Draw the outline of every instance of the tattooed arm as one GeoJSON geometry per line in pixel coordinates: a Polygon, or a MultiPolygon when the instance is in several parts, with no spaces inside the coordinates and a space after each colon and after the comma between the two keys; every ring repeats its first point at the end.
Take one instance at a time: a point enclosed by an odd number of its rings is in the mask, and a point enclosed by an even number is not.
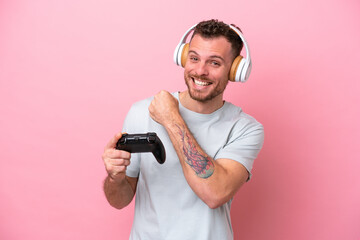
{"type": "Polygon", "coordinates": [[[181,137],[181,141],[180,145],[182,146],[180,153],[184,155],[184,160],[194,171],[197,176],[201,178],[208,178],[213,174],[214,170],[214,164],[212,159],[204,153],[201,152],[199,147],[195,144],[195,140],[193,138],[185,125],[179,125],[175,122],[174,124],[178,129],[177,135],[181,137]]]}
{"type": "Polygon", "coordinates": [[[156,121],[164,126],[168,133],[179,158],[185,177],[189,185],[198,196],[211,208],[216,208],[224,204],[232,198],[243,183],[245,183],[248,177],[248,173],[244,166],[237,162],[229,159],[217,159],[216,161],[206,154],[196,141],[186,125],[179,112],[178,102],[169,92],[161,91],[154,99],[149,108],[150,116],[156,121]]]}

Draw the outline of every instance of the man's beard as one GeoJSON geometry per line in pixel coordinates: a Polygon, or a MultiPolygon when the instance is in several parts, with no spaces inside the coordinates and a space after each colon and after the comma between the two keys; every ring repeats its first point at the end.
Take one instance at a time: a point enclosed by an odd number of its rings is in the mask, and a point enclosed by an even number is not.
{"type": "Polygon", "coordinates": [[[209,82],[211,82],[211,84],[213,84],[211,80],[203,76],[201,76],[190,74],[186,74],[185,72],[184,76],[185,82],[187,86],[190,97],[194,100],[201,102],[207,102],[213,99],[223,93],[228,83],[228,81],[226,81],[225,85],[220,83],[219,82],[215,89],[212,90],[209,94],[204,96],[205,95],[201,94],[199,90],[190,88],[190,83],[188,82],[192,82],[194,81],[193,78],[209,82]]]}

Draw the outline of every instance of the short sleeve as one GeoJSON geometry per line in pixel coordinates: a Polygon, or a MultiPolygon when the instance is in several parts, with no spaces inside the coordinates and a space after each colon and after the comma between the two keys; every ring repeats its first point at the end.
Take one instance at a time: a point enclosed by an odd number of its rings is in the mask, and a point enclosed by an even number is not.
{"type": "Polygon", "coordinates": [[[215,159],[225,158],[234,160],[242,164],[246,168],[249,173],[248,181],[251,177],[251,171],[255,160],[263,145],[264,139],[264,130],[262,125],[254,120],[249,122],[249,118],[241,121],[237,122],[229,136],[226,144],[219,151],[216,155],[215,159]]]}
{"type": "MultiPolygon", "coordinates": [[[[124,121],[122,131],[124,133],[133,133],[138,132],[137,127],[138,124],[136,124],[138,116],[138,114],[136,114],[136,106],[132,105],[124,121]]],[[[138,177],[140,170],[140,163],[141,159],[140,156],[142,156],[138,153],[132,153],[131,155],[130,164],[127,168],[126,173],[127,176],[132,177],[138,177]]]]}

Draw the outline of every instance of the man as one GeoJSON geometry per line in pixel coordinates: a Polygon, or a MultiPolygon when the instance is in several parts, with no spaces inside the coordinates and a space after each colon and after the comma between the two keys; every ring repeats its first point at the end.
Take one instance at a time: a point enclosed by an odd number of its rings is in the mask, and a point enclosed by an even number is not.
{"type": "Polygon", "coordinates": [[[263,145],[263,126],[239,108],[223,100],[223,95],[229,79],[229,74],[232,63],[239,54],[242,46],[241,39],[228,25],[216,20],[200,22],[195,29],[189,47],[185,65],[184,77],[187,87],[187,91],[172,93],[161,91],[154,97],[135,103],[130,110],[124,123],[123,131],[130,133],[156,132],[162,141],[166,150],[166,162],[162,165],[158,164],[151,153],[133,154],[115,149],[116,144],[122,133],[117,134],[105,147],[103,158],[108,175],[104,183],[104,192],[110,204],[114,207],[120,209],[128,205],[136,193],[135,214],[130,239],[233,239],[230,212],[231,201],[238,189],[249,179],[253,162],[263,145]]]}

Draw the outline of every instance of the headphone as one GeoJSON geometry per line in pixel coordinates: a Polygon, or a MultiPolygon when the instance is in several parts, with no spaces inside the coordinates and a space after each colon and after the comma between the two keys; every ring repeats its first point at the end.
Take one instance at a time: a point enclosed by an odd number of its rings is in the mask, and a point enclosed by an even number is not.
{"type": "MultiPolygon", "coordinates": [[[[231,29],[237,33],[241,39],[245,47],[246,51],[246,59],[239,54],[234,60],[231,67],[229,75],[229,80],[232,81],[245,83],[248,79],[251,71],[252,65],[249,47],[242,33],[235,27],[231,25],[228,25],[231,29]]],[[[197,24],[188,29],[187,31],[183,36],[180,42],[175,49],[174,56],[174,62],[179,66],[184,67],[186,62],[187,57],[189,48],[189,43],[185,43],[187,38],[191,31],[195,28],[197,24]]]]}

